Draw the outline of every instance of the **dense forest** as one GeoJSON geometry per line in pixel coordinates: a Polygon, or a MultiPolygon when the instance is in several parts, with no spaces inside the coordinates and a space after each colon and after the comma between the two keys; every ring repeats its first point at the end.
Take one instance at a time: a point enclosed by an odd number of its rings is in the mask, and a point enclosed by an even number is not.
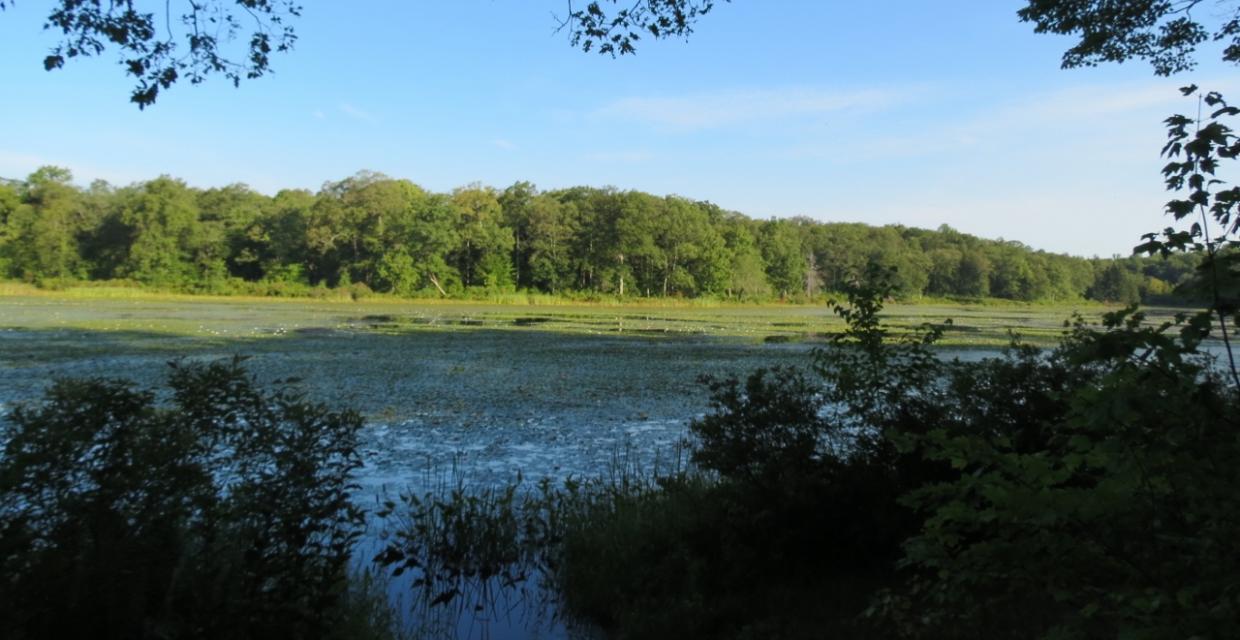
{"type": "Polygon", "coordinates": [[[74,185],[68,170],[44,166],[22,181],[0,179],[0,276],[50,286],[85,280],[126,280],[155,287],[206,293],[250,292],[271,295],[303,295],[326,286],[407,296],[455,296],[478,292],[525,290],[564,295],[708,297],[745,300],[800,299],[838,290],[869,265],[897,268],[896,295],[1021,300],[1169,301],[1176,287],[1190,280],[1199,258],[1185,253],[1166,258],[1083,258],[1037,251],[1014,241],[981,239],[943,226],[936,230],[851,223],[825,223],[803,218],[756,220],[709,203],[611,188],[578,187],[544,192],[524,181],[502,190],[472,184],[445,194],[430,192],[409,181],[366,171],[322,187],[318,193],[286,189],[269,198],[241,184],[202,190],[167,176],[119,188],[98,180],[85,189],[74,185]]]}

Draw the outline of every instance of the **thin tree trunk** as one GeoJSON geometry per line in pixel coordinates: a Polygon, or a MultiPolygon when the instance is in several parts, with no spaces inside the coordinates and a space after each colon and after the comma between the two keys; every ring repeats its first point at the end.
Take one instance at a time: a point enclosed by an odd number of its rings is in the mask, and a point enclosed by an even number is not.
{"type": "Polygon", "coordinates": [[[429,278],[432,283],[442,296],[447,297],[447,294],[440,284],[437,278],[434,274],[430,274],[429,278]]]}

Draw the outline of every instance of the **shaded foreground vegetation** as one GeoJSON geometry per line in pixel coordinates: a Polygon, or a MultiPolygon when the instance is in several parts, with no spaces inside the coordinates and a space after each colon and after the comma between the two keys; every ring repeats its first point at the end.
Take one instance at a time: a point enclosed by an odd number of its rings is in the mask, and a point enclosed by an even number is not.
{"type": "Polygon", "coordinates": [[[628,191],[582,187],[542,192],[522,181],[502,190],[473,185],[445,194],[429,192],[411,182],[367,172],[324,185],[317,193],[287,189],[270,198],[241,185],[201,190],[167,176],[119,188],[97,181],[84,190],[72,184],[68,170],[45,166],[22,181],[0,181],[0,276],[56,289],[79,281],[123,281],[166,290],[284,296],[328,296],[333,288],[357,297],[377,292],[409,297],[474,297],[521,291],[581,298],[683,297],[755,300],[809,300],[824,292],[839,292],[853,275],[872,265],[898,269],[893,295],[1045,301],[1092,300],[1158,303],[1202,299],[1191,290],[1198,259],[1190,255],[1117,259],[1086,259],[1033,250],[1017,242],[980,239],[944,226],[936,230],[818,222],[804,218],[758,221],[707,202],[628,191]]]}
{"type": "Polygon", "coordinates": [[[40,402],[19,406],[4,418],[0,439],[0,628],[7,638],[282,638],[383,636],[391,626],[385,609],[372,606],[375,593],[350,586],[348,562],[362,522],[362,512],[353,504],[351,474],[360,464],[356,436],[362,420],[355,412],[333,412],[290,391],[267,392],[257,388],[236,360],[227,363],[174,365],[170,375],[168,397],[157,403],[156,394],[120,380],[58,380],[40,402]]]}

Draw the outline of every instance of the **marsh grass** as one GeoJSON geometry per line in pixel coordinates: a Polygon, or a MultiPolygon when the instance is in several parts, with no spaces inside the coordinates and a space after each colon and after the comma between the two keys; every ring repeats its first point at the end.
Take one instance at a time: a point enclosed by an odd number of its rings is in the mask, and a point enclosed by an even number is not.
{"type": "Polygon", "coordinates": [[[390,582],[387,576],[373,568],[368,568],[352,571],[340,607],[343,612],[336,631],[337,637],[349,640],[414,640],[421,636],[407,626],[397,603],[390,600],[388,590],[390,582]]]}
{"type": "Polygon", "coordinates": [[[450,637],[465,625],[504,623],[561,631],[571,637],[657,638],[728,637],[864,637],[854,620],[872,589],[890,578],[868,570],[821,572],[835,551],[820,544],[816,556],[798,548],[778,548],[796,536],[747,536],[746,532],[766,531],[771,522],[741,523],[764,510],[745,503],[752,497],[688,462],[688,443],[682,442],[654,462],[644,462],[624,450],[616,450],[608,469],[594,477],[531,481],[518,476],[504,485],[477,487],[455,477],[415,496],[407,492],[382,503],[385,545],[374,561],[409,588],[412,617],[439,636],[450,637]]]}
{"type": "Polygon", "coordinates": [[[450,474],[436,488],[384,501],[379,513],[385,520],[384,547],[374,558],[391,576],[407,579],[415,619],[437,620],[441,635],[459,634],[462,625],[519,619],[522,624],[562,630],[572,637],[665,638],[721,637],[760,638],[866,637],[855,621],[870,592],[891,578],[886,573],[840,560],[829,543],[797,538],[798,521],[816,510],[815,524],[835,507],[817,502],[822,494],[794,496],[775,505],[754,503],[768,501],[689,463],[690,444],[683,441],[652,462],[618,449],[605,470],[595,477],[530,481],[518,475],[507,484],[478,487],[450,474]]]}
{"type": "MultiPolygon", "coordinates": [[[[529,480],[518,474],[505,484],[479,486],[471,483],[454,466],[445,471],[426,471],[432,485],[420,491],[408,490],[394,496],[380,496],[376,516],[381,520],[381,547],[373,561],[397,584],[409,591],[409,620],[425,635],[450,637],[468,627],[495,625],[561,633],[576,637],[595,637],[599,631],[593,617],[565,604],[566,586],[596,579],[581,561],[566,555],[584,532],[603,531],[605,521],[623,521],[636,513],[633,506],[661,495],[666,485],[690,476],[683,442],[650,460],[627,447],[614,449],[608,468],[597,477],[529,480]]],[[[612,539],[608,552],[626,544],[623,536],[612,539]]]]}
{"type": "MultiPolygon", "coordinates": [[[[261,296],[213,296],[151,291],[118,283],[97,283],[51,291],[20,283],[4,282],[0,284],[0,329],[81,329],[101,331],[142,331],[161,335],[208,339],[293,340],[315,331],[398,334],[425,331],[465,331],[491,329],[577,335],[610,335],[641,338],[708,337],[749,341],[817,341],[841,331],[843,325],[820,304],[745,304],[706,299],[575,299],[542,294],[504,293],[477,300],[413,300],[377,297],[354,298],[346,294],[307,298],[277,298],[261,296]]],[[[944,337],[943,346],[1003,346],[1011,331],[1019,332],[1027,341],[1051,345],[1063,331],[1063,323],[1074,312],[1090,313],[1105,308],[1095,303],[1045,304],[995,303],[978,304],[938,300],[889,306],[884,318],[892,331],[908,333],[927,322],[955,321],[944,337]]],[[[1157,314],[1158,319],[1175,312],[1169,309],[1157,314]]]]}

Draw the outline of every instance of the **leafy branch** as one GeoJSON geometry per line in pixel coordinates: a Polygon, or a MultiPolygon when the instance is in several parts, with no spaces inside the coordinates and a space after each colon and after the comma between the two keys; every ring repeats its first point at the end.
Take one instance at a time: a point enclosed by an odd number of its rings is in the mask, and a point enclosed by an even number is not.
{"type": "MultiPolygon", "coordinates": [[[[301,16],[302,8],[297,0],[234,0],[231,4],[222,0],[186,0],[187,9],[177,17],[169,0],[165,1],[162,13],[143,11],[134,0],[64,0],[54,3],[43,29],[61,32],[62,38],[43,60],[47,71],[62,68],[71,58],[100,56],[109,48],[115,48],[121,65],[137,80],[129,99],[142,109],[154,103],[160,91],[183,79],[198,85],[212,74],[222,74],[237,87],[243,79],[256,79],[270,71],[270,55],[291,50],[298,39],[291,22],[301,16]],[[241,51],[228,52],[228,44],[243,37],[246,44],[241,51]]],[[[0,11],[6,8],[13,0],[0,0],[0,11]]]]}
{"type": "Polygon", "coordinates": [[[716,0],[636,0],[612,13],[603,8],[605,4],[619,5],[620,0],[591,1],[583,9],[568,0],[566,17],[559,20],[557,31],[568,29],[572,46],[579,47],[586,52],[596,50],[601,54],[614,56],[636,53],[635,43],[647,34],[656,39],[672,37],[686,37],[692,33],[694,23],[713,9],[716,0]]]}
{"type": "Polygon", "coordinates": [[[1186,197],[1169,200],[1165,209],[1177,221],[1195,218],[1186,230],[1167,226],[1160,235],[1152,232],[1143,236],[1144,241],[1135,251],[1166,256],[1174,252],[1194,251],[1205,253],[1198,273],[1209,287],[1210,307],[1206,313],[1216,314],[1233,382],[1240,389],[1240,379],[1227,327],[1227,318],[1238,321],[1237,273],[1240,268],[1240,216],[1236,208],[1240,205],[1240,189],[1216,177],[1222,160],[1235,160],[1240,154],[1240,139],[1223,120],[1240,115],[1240,108],[1229,105],[1219,92],[1200,93],[1196,84],[1181,88],[1183,96],[1198,95],[1198,112],[1196,117],[1173,115],[1165,120],[1168,130],[1168,139],[1161,154],[1171,160],[1162,170],[1167,190],[1184,193],[1186,197]],[[1213,110],[1203,119],[1203,106],[1213,110]],[[1212,233],[1212,225],[1218,225],[1218,230],[1212,233]]]}
{"type": "Polygon", "coordinates": [[[1227,42],[1222,54],[1224,62],[1240,63],[1240,6],[1232,0],[1219,0],[1217,10],[1225,15],[1220,21],[1203,22],[1193,12],[1204,0],[1147,0],[1118,2],[1114,0],[1028,0],[1028,4],[1017,12],[1021,21],[1034,23],[1036,32],[1079,36],[1079,41],[1062,55],[1062,68],[1092,67],[1105,62],[1123,62],[1130,59],[1143,59],[1149,61],[1157,75],[1168,76],[1195,68],[1194,54],[1198,46],[1208,41],[1227,42]]]}

